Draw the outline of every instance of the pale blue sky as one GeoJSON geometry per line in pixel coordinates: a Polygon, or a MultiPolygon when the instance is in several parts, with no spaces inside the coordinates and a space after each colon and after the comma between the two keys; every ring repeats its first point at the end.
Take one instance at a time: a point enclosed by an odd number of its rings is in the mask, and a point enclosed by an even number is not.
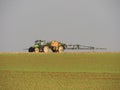
{"type": "Polygon", "coordinates": [[[78,43],[84,45],[88,45],[98,47],[106,47],[108,52],[109,51],[120,51],[120,0],[0,0],[0,52],[18,51],[23,51],[24,48],[28,48],[29,46],[33,45],[35,40],[39,39],[43,39],[48,41],[50,40],[54,40],[63,41],[67,43],[78,43]]]}

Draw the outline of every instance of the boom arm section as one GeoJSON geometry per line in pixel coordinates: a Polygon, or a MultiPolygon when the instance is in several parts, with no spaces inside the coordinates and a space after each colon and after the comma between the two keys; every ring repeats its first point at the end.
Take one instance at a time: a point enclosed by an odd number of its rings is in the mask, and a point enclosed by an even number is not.
{"type": "Polygon", "coordinates": [[[77,49],[86,50],[105,50],[107,48],[96,48],[92,46],[88,46],[76,44],[72,45],[74,44],[68,44],[67,46],[66,44],[66,49],[71,50],[79,50],[77,49]]]}

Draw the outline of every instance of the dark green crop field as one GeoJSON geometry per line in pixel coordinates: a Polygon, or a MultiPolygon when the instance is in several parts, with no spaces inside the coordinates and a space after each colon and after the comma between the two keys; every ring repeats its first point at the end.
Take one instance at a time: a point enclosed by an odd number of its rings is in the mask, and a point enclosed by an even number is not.
{"type": "Polygon", "coordinates": [[[120,53],[60,53],[62,54],[51,53],[45,54],[41,53],[37,54],[33,53],[0,53],[0,90],[119,90],[120,88],[120,53]]]}

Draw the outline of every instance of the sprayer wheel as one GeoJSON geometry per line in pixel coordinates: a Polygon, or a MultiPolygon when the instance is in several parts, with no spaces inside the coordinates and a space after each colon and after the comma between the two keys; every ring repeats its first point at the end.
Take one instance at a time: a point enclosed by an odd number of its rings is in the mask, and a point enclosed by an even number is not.
{"type": "Polygon", "coordinates": [[[63,46],[60,46],[58,50],[59,53],[62,53],[64,50],[63,46]]]}

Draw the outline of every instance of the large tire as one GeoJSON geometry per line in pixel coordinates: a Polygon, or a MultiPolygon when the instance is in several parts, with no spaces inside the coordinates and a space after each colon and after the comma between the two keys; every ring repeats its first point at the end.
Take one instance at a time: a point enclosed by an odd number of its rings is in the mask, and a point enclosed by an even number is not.
{"type": "Polygon", "coordinates": [[[28,52],[34,52],[34,48],[32,47],[31,46],[28,50],[28,52]]]}
{"type": "Polygon", "coordinates": [[[50,49],[49,48],[48,46],[44,46],[43,51],[44,53],[48,53],[50,49]]]}
{"type": "Polygon", "coordinates": [[[39,53],[40,52],[39,48],[36,48],[34,49],[35,53],[39,53]]]}
{"type": "Polygon", "coordinates": [[[60,53],[64,52],[64,47],[62,46],[60,46],[58,50],[59,54],[60,53]]]}

